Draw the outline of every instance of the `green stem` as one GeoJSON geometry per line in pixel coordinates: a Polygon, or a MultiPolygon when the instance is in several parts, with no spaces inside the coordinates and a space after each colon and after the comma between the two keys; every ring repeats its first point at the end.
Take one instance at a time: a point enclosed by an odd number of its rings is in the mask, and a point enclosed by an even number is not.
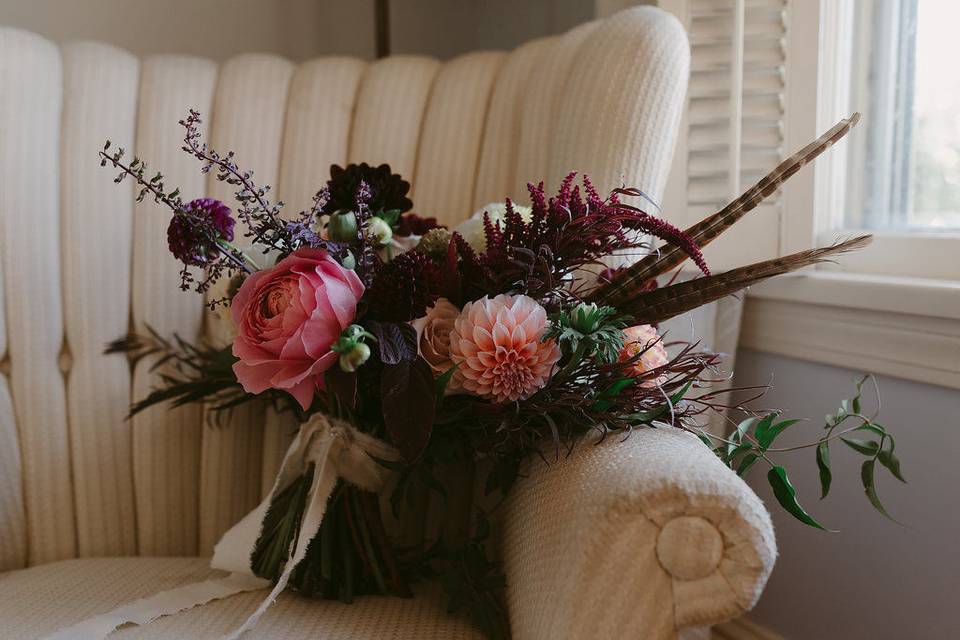
{"type": "Polygon", "coordinates": [[[352,603],[355,590],[355,551],[351,543],[351,533],[349,529],[349,525],[345,518],[340,518],[339,525],[338,538],[340,550],[344,571],[344,578],[339,595],[340,600],[346,603],[352,603]]]}
{"type": "Polygon", "coordinates": [[[381,593],[385,594],[389,593],[383,576],[375,550],[372,543],[367,525],[363,516],[362,507],[359,503],[359,497],[356,490],[348,488],[346,495],[353,497],[353,505],[358,516],[356,523],[361,535],[362,542],[370,561],[369,565],[373,574],[373,577],[381,593]]]}

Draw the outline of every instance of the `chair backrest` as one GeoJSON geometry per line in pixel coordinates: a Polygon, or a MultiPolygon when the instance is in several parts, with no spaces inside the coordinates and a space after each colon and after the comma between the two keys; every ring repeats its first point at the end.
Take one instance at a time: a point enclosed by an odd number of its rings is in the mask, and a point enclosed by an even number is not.
{"type": "Polygon", "coordinates": [[[679,22],[655,8],[642,7],[504,52],[475,52],[444,63],[423,57],[397,56],[373,62],[333,57],[298,64],[270,55],[244,55],[223,63],[172,55],[143,59],[104,44],[84,42],[59,47],[35,35],[14,29],[0,29],[0,480],[0,570],[80,556],[121,555],[189,555],[209,553],[220,534],[256,504],[272,477],[293,428],[276,417],[247,411],[222,428],[206,424],[198,407],[158,408],[126,421],[129,402],[151,389],[148,361],[132,369],[124,356],[103,356],[104,345],[134,328],[193,337],[215,329],[196,293],[178,291],[177,265],[164,246],[168,212],[148,200],[134,205],[132,184],[111,185],[112,171],[98,167],[97,152],[107,137],[165,173],[168,185],[180,185],[186,198],[208,194],[229,202],[232,190],[198,171],[197,163],[182,152],[179,121],[190,107],[202,112],[212,147],[229,150],[295,212],[307,205],[334,162],[386,162],[412,181],[416,211],[454,224],[488,201],[525,196],[525,182],[543,179],[553,187],[572,168],[588,173],[602,190],[629,183],[658,198],[663,191],[685,93],[690,54],[679,22]]]}

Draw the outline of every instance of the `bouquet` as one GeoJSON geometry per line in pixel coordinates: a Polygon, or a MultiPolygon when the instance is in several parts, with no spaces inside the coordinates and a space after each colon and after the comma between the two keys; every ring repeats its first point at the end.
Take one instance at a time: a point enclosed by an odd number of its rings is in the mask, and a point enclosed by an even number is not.
{"type": "MultiPolygon", "coordinates": [[[[410,595],[411,582],[439,576],[449,594],[451,610],[466,608],[490,637],[510,636],[499,594],[505,583],[488,551],[488,512],[469,499],[476,482],[490,495],[505,496],[531,455],[558,461],[579,443],[669,425],[692,432],[742,477],[761,462],[780,506],[807,525],[823,528],[800,504],[780,456],[799,447],[774,448],[776,437],[798,422],[771,411],[751,411],[710,387],[719,380],[720,356],[689,343],[669,342],[657,324],[769,278],[824,261],[869,243],[869,235],[714,274],[700,251],[857,123],[857,113],[790,158],[727,207],[683,231],[656,215],[657,205],[639,189],[623,187],[601,195],[587,177],[570,173],[551,197],[542,183],[529,185],[530,204],[493,203],[453,230],[412,212],[408,183],[386,165],[334,166],[310,209],[288,218],[230,153],[222,155],[201,142],[199,114],[192,110],[184,121],[184,150],[236,191],[236,209],[208,197],[185,202],[140,160],[104,145],[100,161],[139,183],[138,199],[150,197],[172,210],[166,241],[182,265],[182,287],[206,295],[210,308],[228,307],[236,332],[231,344],[217,345],[148,333],[119,339],[108,351],[156,357],[160,386],[132,407],[133,414],[155,404],[204,402],[215,417],[246,403],[267,402],[302,422],[269,497],[220,541],[213,564],[260,577],[235,589],[274,587],[270,597],[239,633],[250,627],[281,590],[290,587],[304,595],[350,601],[363,594],[410,595]],[[441,533],[430,545],[401,546],[386,530],[380,499],[400,518],[423,518],[424,495],[444,494],[441,533]],[[708,432],[704,418],[733,406],[748,413],[727,435],[708,432]],[[698,277],[680,279],[680,267],[689,260],[698,277]]],[[[859,407],[863,382],[811,442],[825,497],[831,484],[830,445],[839,439],[865,456],[861,476],[868,499],[883,512],[872,478],[880,466],[902,480],[892,435],[859,407]],[[854,430],[873,439],[848,438],[854,430]]]]}

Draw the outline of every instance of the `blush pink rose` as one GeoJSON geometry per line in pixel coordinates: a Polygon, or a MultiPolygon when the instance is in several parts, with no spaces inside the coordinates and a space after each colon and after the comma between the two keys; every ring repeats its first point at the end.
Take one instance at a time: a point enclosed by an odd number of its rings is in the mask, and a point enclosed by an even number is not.
{"type": "Polygon", "coordinates": [[[439,298],[426,312],[425,316],[412,321],[411,324],[417,333],[419,353],[429,365],[436,376],[442,375],[453,366],[450,354],[450,334],[454,326],[454,322],[461,311],[446,298],[439,298]]]}
{"type": "MultiPolygon", "coordinates": [[[[669,363],[669,358],[660,335],[655,328],[650,325],[636,325],[623,330],[625,341],[620,354],[620,362],[632,361],[627,373],[636,377],[642,376],[669,363]]],[[[661,375],[653,379],[648,379],[640,383],[644,387],[657,387],[666,380],[667,375],[661,375]]]]}
{"type": "Polygon", "coordinates": [[[232,369],[246,392],[257,394],[271,388],[283,390],[291,394],[306,411],[311,404],[315,391],[324,386],[323,373],[337,362],[338,355],[331,350],[332,345],[355,318],[357,305],[365,289],[355,272],[345,269],[324,251],[316,249],[300,249],[268,269],[254,273],[245,280],[232,302],[231,310],[237,333],[232,352],[239,360],[232,369]]]}

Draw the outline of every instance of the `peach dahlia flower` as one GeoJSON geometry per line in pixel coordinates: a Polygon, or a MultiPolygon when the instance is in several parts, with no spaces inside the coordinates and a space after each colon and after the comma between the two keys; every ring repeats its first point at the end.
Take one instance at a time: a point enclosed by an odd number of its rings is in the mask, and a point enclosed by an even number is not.
{"type": "Polygon", "coordinates": [[[561,355],[560,349],[552,339],[541,343],[541,338],[547,327],[547,312],[532,298],[522,295],[500,295],[493,298],[486,297],[466,304],[454,323],[454,328],[450,335],[450,357],[458,367],[455,377],[462,388],[473,394],[497,402],[508,402],[527,398],[545,385],[561,355]]]}

